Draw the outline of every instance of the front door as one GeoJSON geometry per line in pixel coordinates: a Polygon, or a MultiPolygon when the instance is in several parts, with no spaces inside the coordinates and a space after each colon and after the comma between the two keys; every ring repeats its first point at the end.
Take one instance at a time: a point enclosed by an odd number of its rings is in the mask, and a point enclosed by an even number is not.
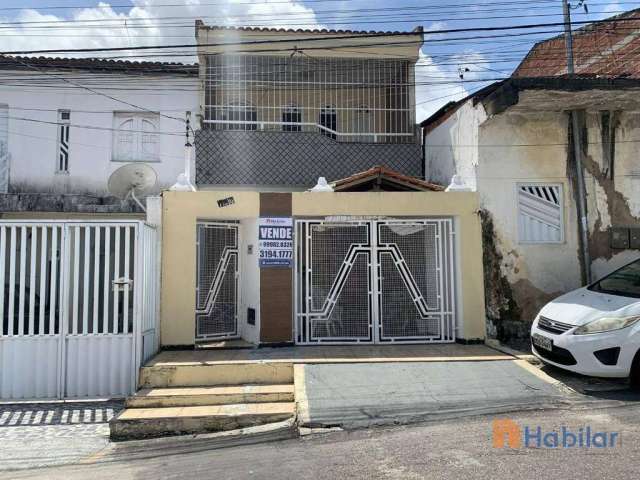
{"type": "Polygon", "coordinates": [[[238,263],[239,233],[239,225],[235,223],[199,222],[197,226],[197,273],[196,296],[196,340],[200,340],[238,337],[239,268],[238,263]]]}

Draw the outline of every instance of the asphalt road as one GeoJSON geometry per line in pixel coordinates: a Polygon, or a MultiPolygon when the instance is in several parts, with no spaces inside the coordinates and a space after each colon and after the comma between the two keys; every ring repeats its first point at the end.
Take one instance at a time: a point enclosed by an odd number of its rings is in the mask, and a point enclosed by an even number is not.
{"type": "Polygon", "coordinates": [[[575,431],[588,426],[594,431],[618,432],[620,443],[613,448],[554,449],[550,448],[495,449],[492,445],[492,416],[469,417],[430,424],[377,428],[306,436],[298,439],[212,450],[187,452],[155,451],[153,455],[134,458],[104,459],[95,458],[86,464],[0,474],[0,478],[22,479],[27,478],[64,479],[201,479],[345,479],[476,479],[605,478],[637,479],[640,468],[640,403],[626,406],[541,411],[499,416],[514,419],[519,425],[551,431],[566,426],[575,431]]]}

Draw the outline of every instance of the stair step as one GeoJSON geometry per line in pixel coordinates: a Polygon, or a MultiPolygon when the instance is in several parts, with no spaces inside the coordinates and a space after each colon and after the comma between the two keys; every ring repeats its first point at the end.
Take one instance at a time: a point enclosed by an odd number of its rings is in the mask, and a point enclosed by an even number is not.
{"type": "Polygon", "coordinates": [[[286,362],[249,362],[243,363],[236,362],[232,363],[157,363],[142,367],[140,371],[140,388],[150,388],[236,385],[257,384],[288,384],[293,383],[293,364],[286,362]]]}
{"type": "Polygon", "coordinates": [[[176,407],[254,403],[294,402],[294,384],[282,384],[280,385],[253,385],[231,386],[201,387],[159,388],[149,388],[140,390],[133,396],[128,398],[126,402],[126,408],[176,407]]]}
{"type": "Polygon", "coordinates": [[[110,422],[110,432],[112,440],[137,439],[155,437],[165,435],[189,434],[230,430],[277,422],[293,418],[295,414],[295,402],[272,402],[270,403],[249,403],[218,405],[179,407],[147,408],[130,408],[126,409],[110,422]]]}

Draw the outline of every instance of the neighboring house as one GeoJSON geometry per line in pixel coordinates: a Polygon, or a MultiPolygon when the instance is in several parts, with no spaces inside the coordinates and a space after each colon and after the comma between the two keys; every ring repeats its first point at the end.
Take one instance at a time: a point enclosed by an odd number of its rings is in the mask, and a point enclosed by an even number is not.
{"type": "MultiPolygon", "coordinates": [[[[450,103],[422,123],[427,180],[444,184],[457,174],[467,186],[479,193],[482,209],[486,299],[489,335],[511,342],[526,342],[530,323],[545,303],[563,293],[583,285],[588,271],[594,280],[639,256],[640,243],[640,176],[637,155],[640,132],[640,79],[635,78],[639,64],[636,56],[625,54],[625,45],[637,44],[637,37],[628,38],[617,32],[619,25],[615,22],[605,27],[593,27],[576,32],[576,77],[537,77],[533,74],[561,75],[566,72],[560,65],[562,39],[556,38],[536,45],[510,79],[491,85],[460,101],[450,103]],[[582,137],[582,156],[585,175],[588,221],[588,250],[591,258],[590,265],[582,265],[576,204],[575,162],[571,124],[568,112],[577,110],[582,137]],[[611,48],[602,50],[596,57],[592,47],[584,54],[579,48],[602,42],[604,37],[612,40],[611,48]]],[[[630,32],[628,22],[623,31],[630,32]]]]}
{"type": "MultiPolygon", "coordinates": [[[[611,78],[621,77],[630,78],[640,78],[640,62],[638,62],[638,53],[640,49],[640,9],[635,9],[576,30],[573,35],[574,59],[574,70],[577,75],[588,75],[611,78]]],[[[513,77],[553,77],[567,74],[565,37],[561,35],[538,43],[537,42],[513,73],[513,77]]]]}
{"type": "Polygon", "coordinates": [[[406,174],[422,177],[422,153],[415,121],[415,91],[414,68],[422,41],[422,33],[419,29],[398,36],[399,32],[373,32],[209,27],[197,21],[196,26],[201,81],[204,87],[201,98],[202,128],[196,135],[197,168],[196,183],[199,188],[240,187],[279,190],[304,189],[313,186],[320,176],[332,179],[342,178],[377,165],[383,165],[406,174]]]}
{"type": "Polygon", "coordinates": [[[0,198],[0,211],[42,210],[47,211],[73,210],[100,211],[103,204],[111,204],[105,211],[117,212],[121,205],[108,197],[107,182],[111,173],[124,164],[142,162],[152,167],[158,175],[158,192],[174,183],[178,174],[184,171],[185,117],[188,111],[197,112],[199,84],[196,65],[87,59],[0,57],[0,69],[3,80],[0,86],[0,191],[8,193],[0,198]],[[76,199],[72,202],[68,201],[70,195],[76,199]]]}
{"type": "Polygon", "coordinates": [[[157,175],[157,184],[142,193],[156,193],[172,185],[185,169],[186,115],[198,109],[198,66],[164,63],[52,58],[0,57],[0,274],[0,399],[95,397],[121,396],[131,393],[137,384],[138,367],[158,349],[160,232],[157,223],[158,208],[149,208],[146,220],[134,200],[121,200],[130,192],[129,185],[157,175]],[[152,168],[130,168],[108,189],[109,176],[122,166],[132,165],[152,168]]]}

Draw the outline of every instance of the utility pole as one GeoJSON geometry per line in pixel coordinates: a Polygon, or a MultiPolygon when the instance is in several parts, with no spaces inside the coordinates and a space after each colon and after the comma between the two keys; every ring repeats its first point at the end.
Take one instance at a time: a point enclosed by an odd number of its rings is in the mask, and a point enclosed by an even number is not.
{"type": "MultiPolygon", "coordinates": [[[[579,226],[581,257],[583,268],[583,282],[587,284],[591,283],[591,264],[588,240],[588,227],[586,193],[582,157],[582,133],[579,122],[579,112],[573,109],[570,113],[572,125],[573,151],[574,149],[577,190],[577,210],[579,226]]],[[[571,16],[570,12],[571,6],[568,0],[561,0],[563,5],[565,40],[567,63],[567,72],[569,77],[575,76],[573,49],[573,44],[571,24],[571,16]]],[[[583,0],[578,3],[577,7],[585,5],[583,0]]]]}

